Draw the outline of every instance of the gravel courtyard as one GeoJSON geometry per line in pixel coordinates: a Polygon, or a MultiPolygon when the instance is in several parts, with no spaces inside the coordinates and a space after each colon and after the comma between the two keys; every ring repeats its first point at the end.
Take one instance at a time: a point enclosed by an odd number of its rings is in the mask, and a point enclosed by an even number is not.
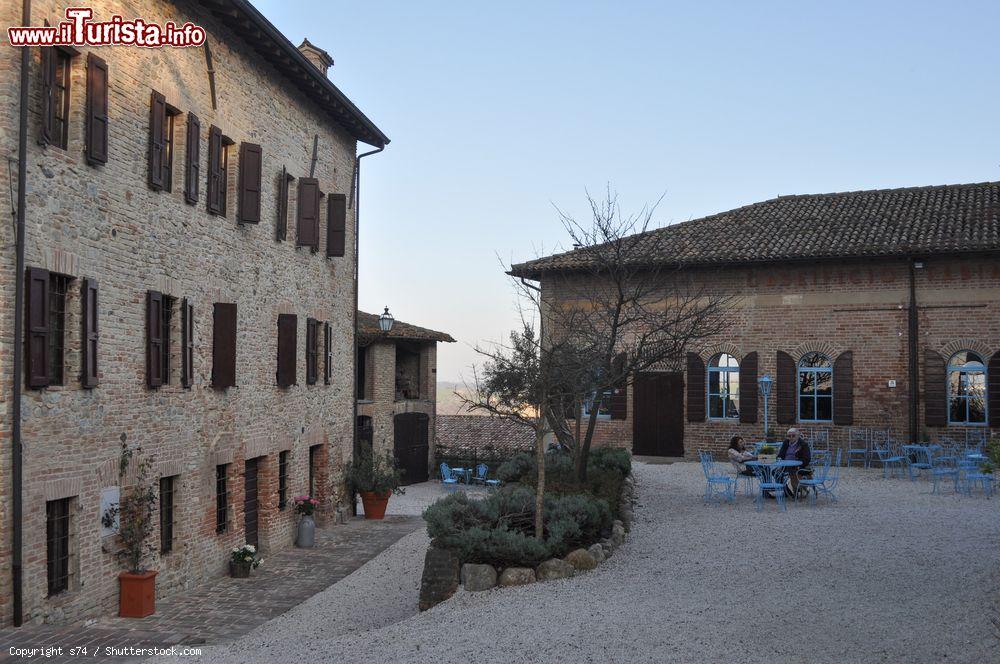
{"type": "MultiPolygon", "coordinates": [[[[1000,659],[1000,587],[1000,500],[931,495],[928,481],[885,480],[875,471],[852,470],[842,479],[839,504],[793,505],[783,514],[770,502],[757,514],[749,497],[721,507],[702,505],[703,477],[696,463],[669,465],[635,464],[640,494],[634,528],[624,547],[595,571],[572,579],[475,594],[460,591],[454,598],[420,615],[416,609],[423,555],[429,540],[422,531],[407,537],[339,583],[231,645],[208,649],[205,661],[267,661],[467,662],[488,659],[519,662],[986,662],[1000,659]]],[[[415,487],[389,504],[397,510],[418,510],[440,491],[434,484],[415,487]]]]}

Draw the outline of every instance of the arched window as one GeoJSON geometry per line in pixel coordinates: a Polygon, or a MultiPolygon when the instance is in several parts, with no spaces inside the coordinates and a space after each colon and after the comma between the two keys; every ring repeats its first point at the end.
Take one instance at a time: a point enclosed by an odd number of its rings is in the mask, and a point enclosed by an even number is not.
{"type": "Polygon", "coordinates": [[[725,353],[720,353],[710,360],[708,368],[708,387],[709,419],[734,419],[739,417],[739,361],[734,357],[725,353]]]}
{"type": "Polygon", "coordinates": [[[981,425],[986,423],[987,417],[986,392],[987,378],[986,367],[980,355],[971,351],[960,351],[951,357],[948,367],[947,390],[949,423],[981,425]]]}
{"type": "Polygon", "coordinates": [[[799,421],[810,422],[821,422],[832,421],[833,411],[833,375],[832,364],[829,358],[819,352],[809,352],[801,358],[798,365],[798,381],[799,421]]]}

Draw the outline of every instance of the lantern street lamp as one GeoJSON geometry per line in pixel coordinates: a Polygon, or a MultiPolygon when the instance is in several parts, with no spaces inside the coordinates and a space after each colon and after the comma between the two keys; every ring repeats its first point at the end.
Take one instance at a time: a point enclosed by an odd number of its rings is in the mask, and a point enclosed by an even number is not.
{"type": "Polygon", "coordinates": [[[386,306],[383,313],[379,318],[379,327],[383,333],[387,333],[391,331],[394,323],[394,318],[390,313],[388,307],[386,306]]]}
{"type": "Polygon", "coordinates": [[[769,375],[765,374],[758,380],[760,393],[762,395],[764,402],[764,429],[765,437],[767,436],[768,428],[768,400],[771,390],[773,382],[769,375]]]}

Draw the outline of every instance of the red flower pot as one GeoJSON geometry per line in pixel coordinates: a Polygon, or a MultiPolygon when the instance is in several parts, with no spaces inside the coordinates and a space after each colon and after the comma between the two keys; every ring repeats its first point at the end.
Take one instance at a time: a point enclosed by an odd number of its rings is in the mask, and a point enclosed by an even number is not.
{"type": "Polygon", "coordinates": [[[368,519],[383,519],[384,517],[391,492],[386,492],[382,494],[362,491],[360,492],[362,500],[365,518],[368,519]]]}
{"type": "Polygon", "coordinates": [[[156,571],[149,571],[138,574],[123,572],[119,573],[120,591],[120,608],[119,613],[120,617],[141,618],[151,615],[155,612],[155,583],[156,571]]]}

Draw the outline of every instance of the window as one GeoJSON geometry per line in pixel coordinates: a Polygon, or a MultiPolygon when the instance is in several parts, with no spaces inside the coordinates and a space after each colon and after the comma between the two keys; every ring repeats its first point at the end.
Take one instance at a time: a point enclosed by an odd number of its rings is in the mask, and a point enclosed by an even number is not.
{"type": "Polygon", "coordinates": [[[87,63],[87,91],[85,107],[85,157],[89,165],[107,164],[109,127],[108,110],[108,67],[105,61],[93,53],[89,53],[87,63]]]}
{"type": "Polygon", "coordinates": [[[200,121],[195,114],[189,113],[187,118],[186,133],[185,139],[186,143],[185,186],[184,191],[185,203],[192,204],[197,202],[199,195],[200,153],[200,121]]]}
{"type": "Polygon", "coordinates": [[[287,489],[288,479],[287,475],[289,451],[283,451],[279,453],[278,468],[278,504],[279,510],[284,510],[287,505],[287,489]]]}
{"type": "Polygon", "coordinates": [[[710,419],[735,419],[739,417],[739,363],[736,358],[726,353],[722,353],[715,356],[710,360],[708,368],[708,392],[709,410],[708,415],[710,419]]]}
{"type": "Polygon", "coordinates": [[[237,305],[233,303],[215,303],[213,313],[213,352],[212,385],[216,388],[226,388],[235,386],[237,330],[237,305]]]}
{"type": "Polygon", "coordinates": [[[985,425],[987,421],[986,388],[987,384],[986,366],[980,355],[971,351],[961,351],[951,357],[948,364],[947,377],[948,422],[954,424],[985,425]]]}
{"type": "MultiPolygon", "coordinates": [[[[597,416],[599,420],[611,419],[611,410],[610,406],[613,390],[604,390],[597,416]]],[[[596,391],[586,398],[583,403],[583,419],[589,418],[593,408],[596,396],[596,391]]]]}
{"type": "Polygon", "coordinates": [[[49,316],[50,326],[48,358],[49,362],[48,372],[49,380],[49,385],[63,385],[64,381],[65,316],[66,308],[66,296],[71,278],[50,272],[49,283],[49,316]]]}
{"type": "Polygon", "coordinates": [[[318,180],[314,178],[300,178],[298,182],[296,229],[296,246],[309,246],[313,252],[318,251],[319,241],[320,193],[318,180]]]}
{"type": "Polygon", "coordinates": [[[226,532],[228,519],[228,502],[227,479],[228,464],[216,465],[216,532],[221,533],[226,532]]]}
{"type": "Polygon", "coordinates": [[[283,167],[278,181],[276,234],[275,235],[277,241],[282,241],[286,240],[287,232],[288,199],[290,181],[294,181],[294,177],[287,173],[286,167],[283,167]]]}
{"type": "Polygon", "coordinates": [[[329,322],[323,322],[324,340],[324,384],[330,385],[332,381],[332,334],[331,327],[329,322]]]}
{"type": "Polygon", "coordinates": [[[243,142],[240,146],[237,197],[238,208],[237,213],[237,222],[242,223],[259,223],[261,207],[262,157],[261,145],[243,142]]]}
{"type": "Polygon", "coordinates": [[[328,200],[327,217],[327,236],[326,253],[327,257],[341,257],[345,255],[346,233],[346,194],[331,194],[328,200]]]}
{"type": "Polygon", "coordinates": [[[175,482],[176,476],[161,477],[159,484],[159,501],[160,553],[168,553],[172,551],[174,527],[175,482]]]}
{"type": "Polygon", "coordinates": [[[799,392],[799,420],[816,422],[821,421],[832,421],[833,413],[833,373],[831,361],[828,357],[819,353],[811,352],[802,357],[798,364],[799,392]]]}
{"type": "Polygon", "coordinates": [[[69,589],[70,565],[70,497],[46,502],[47,569],[48,596],[53,596],[69,589]]]}
{"type": "Polygon", "coordinates": [[[171,323],[173,307],[175,302],[175,298],[163,294],[162,299],[162,332],[161,336],[163,345],[162,358],[162,379],[163,384],[170,384],[170,378],[171,323]]]}
{"type": "Polygon", "coordinates": [[[170,347],[172,311],[176,299],[155,291],[147,291],[147,386],[154,388],[170,383],[170,347]]]}
{"type": "Polygon", "coordinates": [[[99,331],[98,296],[98,285],[95,279],[85,278],[82,283],[81,296],[82,333],[81,338],[81,386],[85,388],[95,388],[98,383],[98,353],[99,331]]]}
{"type": "Polygon", "coordinates": [[[233,141],[222,134],[219,128],[213,125],[209,129],[208,158],[207,207],[209,213],[221,216],[226,216],[227,210],[228,169],[228,146],[233,145],[233,141]]]}
{"type": "Polygon", "coordinates": [[[183,387],[190,388],[193,383],[193,340],[194,336],[193,315],[193,306],[186,297],[181,303],[181,362],[182,366],[181,377],[181,383],[183,387]]]}
{"type": "Polygon", "coordinates": [[[54,47],[42,49],[42,91],[43,103],[41,144],[53,146],[66,150],[68,143],[68,125],[71,77],[71,59],[77,54],[74,49],[54,47]]]}
{"type": "Polygon", "coordinates": [[[172,177],[175,116],[179,115],[179,110],[166,103],[164,96],[154,90],[151,94],[150,109],[148,163],[148,183],[151,189],[156,190],[172,191],[172,177]]]}
{"type": "Polygon", "coordinates": [[[282,387],[289,387],[297,383],[297,316],[293,314],[278,314],[277,362],[276,380],[278,385],[282,387]]]}
{"type": "Polygon", "coordinates": [[[318,456],[321,446],[319,445],[314,445],[309,448],[308,467],[308,481],[309,495],[314,498],[316,497],[317,483],[317,470],[318,456]]]}
{"type": "Polygon", "coordinates": [[[319,335],[320,326],[318,321],[308,317],[307,322],[306,357],[307,384],[312,385],[316,384],[318,375],[319,335]]]}

